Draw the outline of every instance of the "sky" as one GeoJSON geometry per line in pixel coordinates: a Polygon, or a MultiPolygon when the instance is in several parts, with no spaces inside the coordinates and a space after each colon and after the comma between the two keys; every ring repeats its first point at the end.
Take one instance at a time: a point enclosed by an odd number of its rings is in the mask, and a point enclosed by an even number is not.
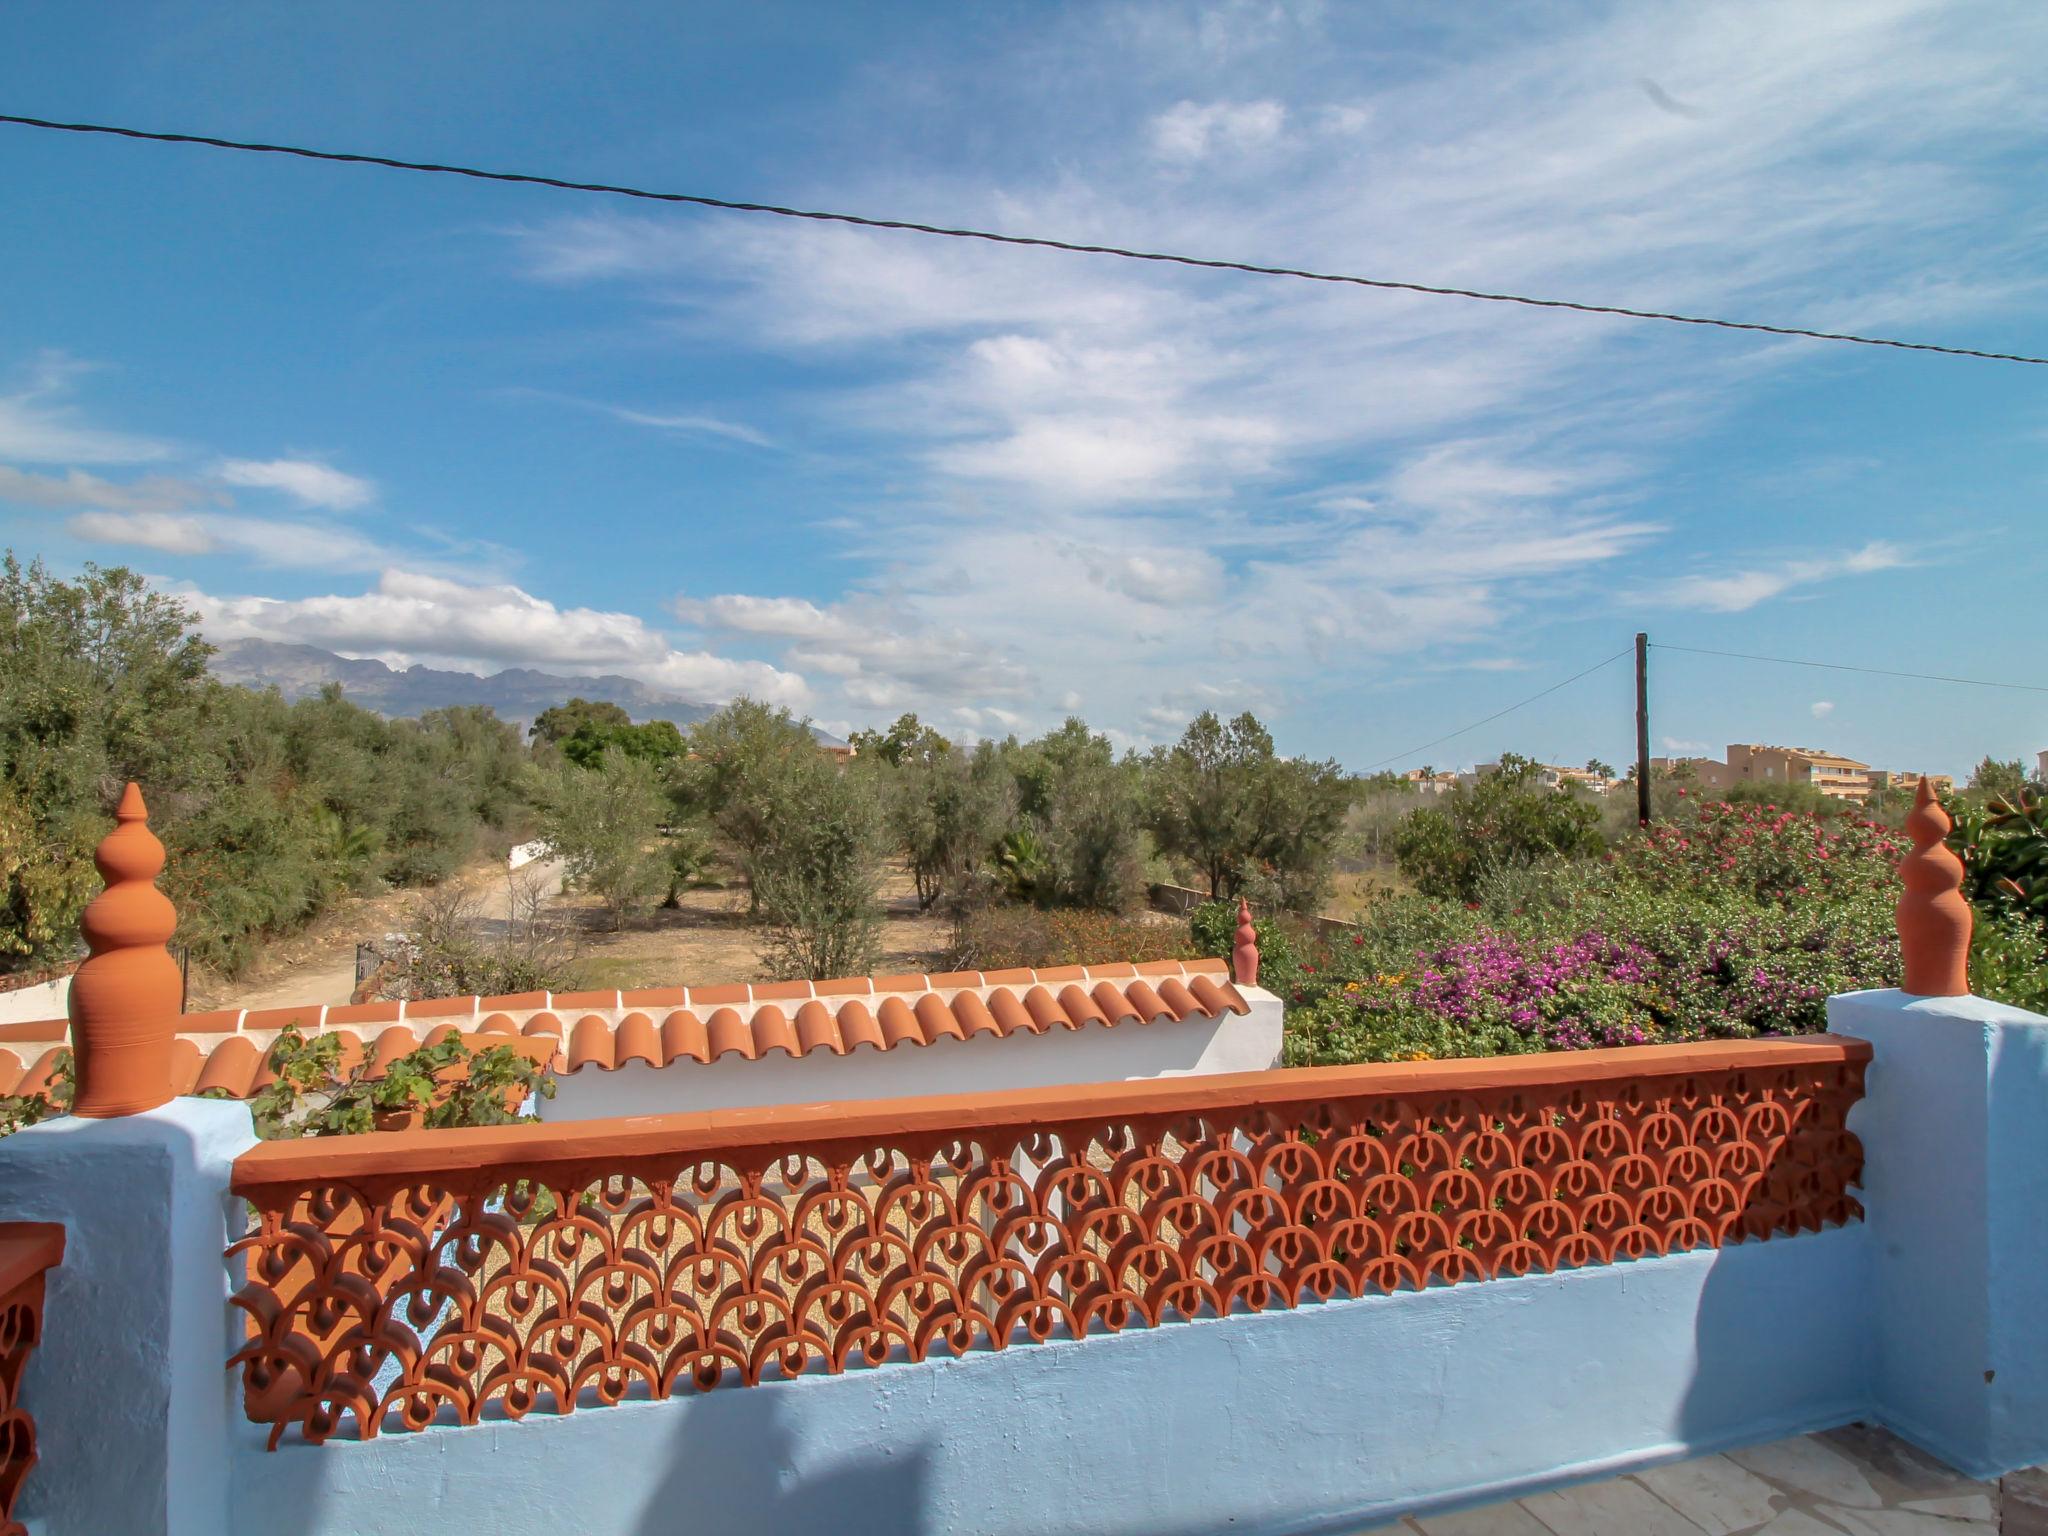
{"type": "MultiPolygon", "coordinates": [[[[0,539],[58,571],[125,563],[191,604],[210,639],[284,639],[401,664],[625,674],[703,702],[752,693],[843,733],[912,710],[954,737],[1036,734],[1074,712],[1129,747],[1173,739],[1197,710],[1256,711],[1284,749],[1365,768],[1466,765],[1511,749],[1563,764],[1632,755],[1634,685],[1625,657],[1478,730],[1438,739],[1650,638],[1653,750],[1715,753],[1728,741],[1811,743],[1890,767],[1951,772],[2048,747],[2048,696],[1697,656],[1677,646],[2044,685],[2041,594],[2048,571],[2048,370],[1025,250],[575,194],[0,127],[0,539]]],[[[0,112],[311,145],[1067,239],[2048,355],[2048,6],[1955,3],[1523,5],[1212,3],[349,5],[13,3],[0,12],[0,112]]]]}

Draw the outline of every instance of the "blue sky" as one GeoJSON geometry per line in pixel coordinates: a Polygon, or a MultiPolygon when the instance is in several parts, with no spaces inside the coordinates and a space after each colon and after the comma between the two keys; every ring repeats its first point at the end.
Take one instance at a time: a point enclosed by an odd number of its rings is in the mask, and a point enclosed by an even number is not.
{"type": "MultiPolygon", "coordinates": [[[[1664,643],[2041,683],[2048,371],[1061,256],[457,181],[0,128],[0,520],[18,553],[133,565],[193,602],[211,636],[293,639],[397,662],[625,673],[703,700],[750,690],[842,730],[914,709],[954,735],[1035,733],[1071,710],[1134,745],[1171,737],[1198,708],[1258,710],[1286,748],[1371,766],[1651,636],[1664,643]]],[[[1961,4],[1445,7],[1404,4],[621,5],[83,6],[19,0],[0,14],[0,111],[268,139],[1396,277],[2048,353],[2046,7],[1961,4]]],[[[1656,656],[1652,718],[1660,752],[1749,740],[1809,742],[1892,766],[1951,770],[2048,746],[2048,698],[1663,654],[1656,656]]],[[[1569,763],[1631,752],[1632,681],[1619,663],[1502,721],[1396,763],[1464,764],[1510,748],[1569,763]]]]}

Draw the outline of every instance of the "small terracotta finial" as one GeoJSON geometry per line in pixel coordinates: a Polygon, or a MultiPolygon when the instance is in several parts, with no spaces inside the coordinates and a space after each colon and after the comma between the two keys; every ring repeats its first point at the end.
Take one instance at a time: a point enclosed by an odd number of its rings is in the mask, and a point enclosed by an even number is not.
{"type": "Polygon", "coordinates": [[[116,812],[117,828],[97,846],[95,861],[106,887],[85,909],[80,926],[91,953],[72,978],[68,1004],[75,1073],[73,1115],[104,1118],[135,1114],[172,1099],[171,1062],[181,998],[180,971],[165,946],[177,927],[175,909],[153,882],[165,863],[164,846],[149,829],[147,811],[138,785],[130,782],[116,812]]]}
{"type": "Polygon", "coordinates": [[[1234,944],[1232,969],[1235,982],[1242,986],[1253,986],[1257,984],[1260,960],[1256,934],[1247,900],[1241,896],[1234,944]]]}
{"type": "Polygon", "coordinates": [[[1973,922],[1971,909],[1960,889],[1964,874],[1963,862],[1944,843],[1953,822],[1940,804],[1927,777],[1919,780],[1914,807],[1904,822],[1915,848],[1901,862],[1900,871],[1905,890],[1897,902],[1896,919],[1903,959],[1902,991],[1917,996],[1959,996],[1968,994],[1967,961],[1973,922]]]}

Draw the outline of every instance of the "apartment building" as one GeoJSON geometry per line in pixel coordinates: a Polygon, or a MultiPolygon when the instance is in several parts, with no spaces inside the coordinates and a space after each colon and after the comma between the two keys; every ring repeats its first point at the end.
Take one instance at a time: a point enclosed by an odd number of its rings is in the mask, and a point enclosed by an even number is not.
{"type": "MultiPolygon", "coordinates": [[[[1863,804],[1874,790],[1915,790],[1923,776],[1916,772],[1874,769],[1859,761],[1819,749],[1750,744],[1729,744],[1724,762],[1708,758],[1652,758],[1652,768],[1670,771],[1686,766],[1703,788],[1725,790],[1746,782],[1809,784],[1831,798],[1863,804]]],[[[1955,783],[1950,775],[1926,775],[1938,794],[1952,793],[1955,783]]]]}

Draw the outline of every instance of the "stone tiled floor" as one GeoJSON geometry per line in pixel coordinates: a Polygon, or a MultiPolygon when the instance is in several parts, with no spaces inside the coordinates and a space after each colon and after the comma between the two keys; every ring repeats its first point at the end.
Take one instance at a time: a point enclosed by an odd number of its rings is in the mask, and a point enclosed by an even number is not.
{"type": "MultiPolygon", "coordinates": [[[[2001,1500],[1999,1485],[1971,1481],[1879,1429],[1857,1425],[1456,1513],[1413,1517],[1360,1532],[1357,1536],[1703,1536],[2000,1536],[2001,1500]]],[[[2007,1536],[2038,1530],[2028,1510],[2006,1525],[2007,1536]]]]}

